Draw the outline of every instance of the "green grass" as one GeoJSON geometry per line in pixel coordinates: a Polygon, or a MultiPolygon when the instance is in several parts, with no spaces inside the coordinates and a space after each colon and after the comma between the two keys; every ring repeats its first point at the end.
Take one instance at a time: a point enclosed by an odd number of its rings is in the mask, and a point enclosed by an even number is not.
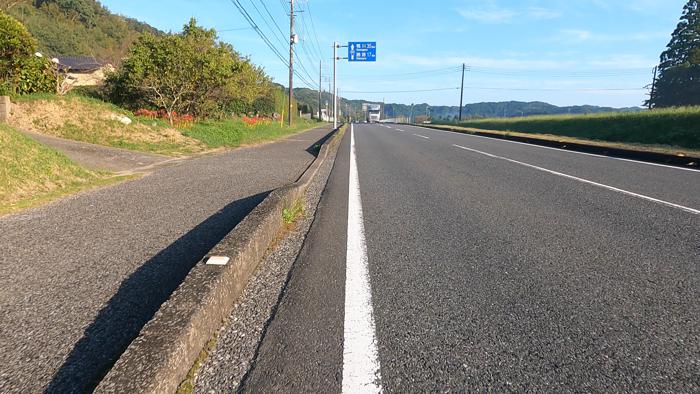
{"type": "Polygon", "coordinates": [[[296,120],[291,128],[276,121],[266,125],[250,126],[239,120],[222,120],[220,121],[201,121],[189,128],[183,130],[183,134],[198,140],[204,144],[213,148],[224,147],[230,148],[261,143],[273,140],[304,131],[317,126],[321,124],[314,121],[300,120],[296,120]]]}
{"type": "Polygon", "coordinates": [[[292,206],[283,210],[283,220],[285,224],[290,225],[296,222],[296,220],[302,216],[304,212],[304,205],[302,199],[297,199],[292,206]]]}
{"type": "Polygon", "coordinates": [[[684,108],[663,109],[633,113],[610,113],[583,115],[538,116],[519,118],[471,120],[459,123],[459,126],[488,130],[508,131],[532,134],[547,134],[608,142],[666,146],[695,150],[700,149],[700,107],[686,107],[684,108]]]}
{"type": "Polygon", "coordinates": [[[11,120],[14,127],[43,134],[100,145],[172,156],[185,156],[215,148],[230,148],[261,143],[273,140],[316,127],[320,123],[297,118],[291,128],[276,122],[263,125],[250,126],[239,120],[202,120],[189,127],[174,129],[165,120],[135,117],[132,113],[114,105],[97,99],[76,94],[72,94],[62,97],[50,94],[33,94],[12,99],[18,104],[19,115],[11,120]],[[111,114],[125,115],[134,122],[130,125],[124,125],[110,118],[111,114]]]}
{"type": "Polygon", "coordinates": [[[65,195],[75,193],[90,188],[110,184],[126,179],[126,177],[112,177],[106,173],[93,172],[86,170],[72,162],[69,158],[21,134],[10,127],[0,124],[0,216],[17,210],[42,204],[65,195]]]}
{"type": "Polygon", "coordinates": [[[184,380],[180,384],[176,390],[176,394],[190,394],[194,392],[195,379],[202,365],[206,360],[211,352],[215,347],[218,339],[218,335],[216,335],[210,339],[202,350],[193,364],[184,380]]]}

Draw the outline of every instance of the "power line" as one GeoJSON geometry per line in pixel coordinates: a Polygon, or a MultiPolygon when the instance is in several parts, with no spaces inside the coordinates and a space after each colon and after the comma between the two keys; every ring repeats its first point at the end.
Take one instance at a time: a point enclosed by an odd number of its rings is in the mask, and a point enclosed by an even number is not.
{"type": "MultiPolygon", "coordinates": [[[[276,20],[263,0],[259,0],[269,18],[272,22],[280,34],[282,46],[287,46],[285,34],[276,20]]],[[[292,51],[294,54],[295,58],[297,58],[302,72],[311,80],[316,80],[311,75],[306,67],[302,61],[301,57],[297,53],[296,49],[293,46],[292,51]]],[[[262,13],[252,0],[249,0],[258,14],[263,20],[270,30],[272,30],[275,35],[274,30],[262,13]]],[[[305,83],[309,85],[308,79],[305,83]]]]}
{"type": "Polygon", "coordinates": [[[344,93],[367,94],[378,94],[401,93],[406,93],[429,92],[442,91],[455,90],[459,90],[461,87],[456,87],[452,88],[440,88],[432,89],[410,90],[406,90],[384,91],[357,91],[343,90],[344,93]]]}
{"type": "Polygon", "coordinates": [[[465,88],[476,90],[489,90],[512,91],[555,91],[578,92],[586,92],[609,91],[636,91],[647,90],[644,88],[508,88],[494,87],[472,86],[465,86],[465,88]]]}
{"type": "MultiPolygon", "coordinates": [[[[586,92],[609,91],[634,91],[647,90],[644,88],[567,88],[507,88],[495,87],[473,86],[465,86],[465,89],[482,90],[516,91],[577,91],[586,92]]],[[[454,88],[441,88],[431,89],[409,90],[381,91],[344,91],[345,93],[366,94],[378,94],[401,93],[431,92],[442,91],[460,90],[459,86],[454,88]]]]}
{"type": "Polygon", "coordinates": [[[267,14],[274,24],[279,32],[281,36],[281,37],[286,38],[285,34],[282,30],[277,22],[270,12],[263,0],[259,0],[262,5],[264,8],[267,14]]]}
{"type": "Polygon", "coordinates": [[[436,72],[428,74],[418,75],[408,75],[403,77],[399,76],[388,76],[384,77],[372,76],[352,76],[348,78],[344,77],[344,80],[381,81],[401,81],[432,78],[442,76],[451,75],[455,75],[461,72],[461,66],[460,69],[445,71],[436,72]]]}
{"type": "Polygon", "coordinates": [[[273,17],[270,14],[270,18],[275,26],[276,26],[281,35],[276,34],[273,28],[268,21],[268,19],[264,17],[262,13],[253,0],[248,0],[268,28],[272,33],[279,41],[283,47],[287,45],[287,40],[285,35],[273,17]]]}
{"type": "MultiPolygon", "coordinates": [[[[246,21],[250,24],[252,29],[258,34],[263,41],[270,49],[275,55],[275,56],[279,58],[282,63],[289,67],[289,63],[258,25],[257,25],[255,21],[245,8],[240,2],[240,0],[229,0],[235,6],[246,21]]],[[[294,73],[307,87],[312,88],[313,84],[309,83],[304,77],[295,71],[294,73]]]]}
{"type": "Polygon", "coordinates": [[[306,9],[308,13],[312,28],[315,39],[315,41],[318,52],[320,58],[323,58],[323,51],[322,51],[320,43],[318,39],[318,36],[313,17],[311,10],[309,1],[307,0],[306,5],[306,9]]]}
{"type": "Polygon", "coordinates": [[[243,28],[239,28],[221,29],[215,29],[218,33],[227,32],[242,31],[246,30],[250,30],[253,28],[249,27],[241,27],[243,28]]]}

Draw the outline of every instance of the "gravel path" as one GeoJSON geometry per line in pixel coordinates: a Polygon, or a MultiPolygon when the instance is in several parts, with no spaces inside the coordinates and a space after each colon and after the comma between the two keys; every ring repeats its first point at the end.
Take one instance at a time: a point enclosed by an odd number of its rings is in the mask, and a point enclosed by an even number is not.
{"type": "Polygon", "coordinates": [[[234,308],[227,324],[219,332],[216,347],[202,366],[195,381],[195,393],[212,393],[235,392],[254,361],[259,344],[289,279],[295,261],[313,221],[316,210],[337,154],[331,152],[307,190],[304,216],[268,256],[261,264],[259,269],[246,288],[241,298],[234,308]]]}
{"type": "Polygon", "coordinates": [[[138,180],[70,197],[43,207],[0,218],[0,393],[86,391],[94,386],[113,362],[197,262],[272,190],[297,179],[313,159],[313,148],[331,129],[325,128],[311,131],[274,143],[186,161],[164,168],[138,180]]]}
{"type": "Polygon", "coordinates": [[[91,170],[102,170],[121,173],[129,172],[144,171],[166,164],[170,164],[180,160],[161,155],[127,150],[109,147],[65,139],[24,131],[21,132],[34,140],[51,147],[61,152],[77,163],[91,170]]]}

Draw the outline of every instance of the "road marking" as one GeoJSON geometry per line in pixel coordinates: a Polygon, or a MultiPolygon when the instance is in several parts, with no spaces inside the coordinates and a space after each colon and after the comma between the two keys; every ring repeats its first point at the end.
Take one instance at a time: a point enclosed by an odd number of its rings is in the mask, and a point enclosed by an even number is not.
{"type": "Polygon", "coordinates": [[[454,144],[452,146],[465,150],[481,154],[493,158],[503,160],[555,175],[574,180],[606,189],[630,196],[642,199],[682,210],[693,214],[700,215],[700,210],[695,209],[640,194],[599,183],[574,176],[551,170],[541,167],[500,156],[454,144]]]}
{"type": "Polygon", "coordinates": [[[451,134],[452,135],[458,135],[486,139],[492,141],[497,141],[528,146],[537,148],[546,149],[569,153],[609,159],[660,167],[662,167],[679,170],[696,172],[700,172],[700,169],[688,168],[662,164],[622,158],[597,154],[576,151],[533,144],[528,143],[495,138],[476,135],[445,130],[433,129],[417,126],[413,126],[421,129],[434,131],[451,134]]]}
{"type": "Polygon", "coordinates": [[[405,130],[401,129],[396,129],[401,132],[405,132],[405,130]]]}
{"type": "Polygon", "coordinates": [[[430,139],[429,137],[418,134],[412,134],[415,136],[426,139],[430,139]]]}
{"type": "Polygon", "coordinates": [[[360,188],[356,160],[356,152],[354,136],[354,129],[351,125],[351,143],[348,208],[348,221],[346,269],[344,332],[343,373],[342,392],[346,394],[351,393],[378,393],[382,392],[380,370],[374,324],[368,268],[368,261],[364,228],[360,188]]]}

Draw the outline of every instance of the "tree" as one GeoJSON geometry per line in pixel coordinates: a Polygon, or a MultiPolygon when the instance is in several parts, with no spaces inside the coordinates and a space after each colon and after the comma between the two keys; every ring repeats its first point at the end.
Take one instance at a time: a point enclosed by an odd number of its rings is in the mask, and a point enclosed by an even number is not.
{"type": "Polygon", "coordinates": [[[647,103],[656,108],[661,107],[692,105],[700,105],[700,0],[689,0],[685,6],[679,23],[673,34],[666,50],[662,53],[658,70],[659,75],[652,93],[647,103]]]}
{"type": "Polygon", "coordinates": [[[186,113],[203,117],[216,116],[233,109],[243,110],[250,106],[269,89],[269,80],[261,70],[251,65],[248,60],[241,58],[230,45],[218,42],[215,31],[198,27],[193,18],[184,28],[182,33],[161,35],[144,34],[131,48],[128,57],[117,72],[108,78],[107,83],[113,101],[131,107],[136,107],[144,105],[165,110],[172,124],[175,113],[186,113]]]}
{"type": "Polygon", "coordinates": [[[24,26],[18,21],[0,10],[0,91],[5,94],[24,94],[38,92],[49,92],[53,90],[53,78],[51,74],[50,64],[48,60],[42,56],[38,56],[36,42],[24,26]]]}

